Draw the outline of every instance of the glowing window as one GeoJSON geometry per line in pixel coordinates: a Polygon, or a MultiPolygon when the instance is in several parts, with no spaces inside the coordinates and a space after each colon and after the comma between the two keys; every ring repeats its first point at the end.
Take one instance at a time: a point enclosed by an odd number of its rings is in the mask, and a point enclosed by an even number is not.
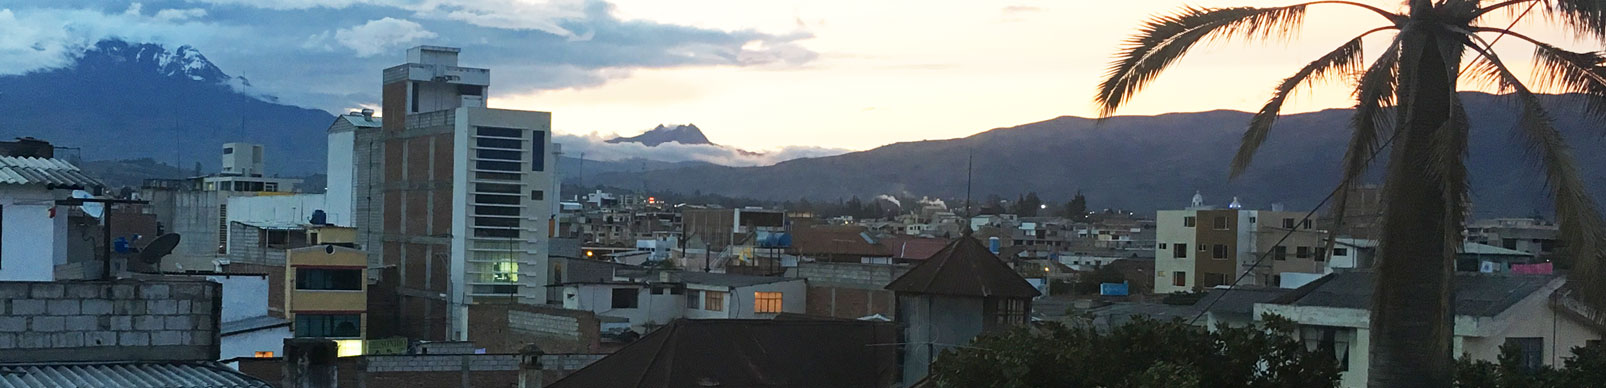
{"type": "Polygon", "coordinates": [[[782,293],[778,292],[754,292],[754,311],[757,313],[780,313],[782,304],[782,293]]]}

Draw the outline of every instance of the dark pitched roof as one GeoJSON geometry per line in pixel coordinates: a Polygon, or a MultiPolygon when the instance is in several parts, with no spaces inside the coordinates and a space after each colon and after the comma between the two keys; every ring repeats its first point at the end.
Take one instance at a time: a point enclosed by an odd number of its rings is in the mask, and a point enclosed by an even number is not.
{"type": "Polygon", "coordinates": [[[956,239],[925,261],[887,285],[885,289],[900,292],[962,296],[1032,298],[1041,295],[1039,291],[975,239],[968,236],[956,239]]]}
{"type": "Polygon", "coordinates": [[[1220,289],[1211,289],[1192,306],[1201,310],[1208,307],[1210,312],[1219,314],[1248,315],[1253,315],[1255,304],[1271,302],[1295,290],[1270,287],[1246,287],[1240,286],[1230,290],[1220,289]]]}
{"type": "Polygon", "coordinates": [[[214,362],[175,363],[153,362],[123,362],[119,363],[40,364],[28,364],[0,365],[0,387],[125,387],[130,388],[153,387],[176,388],[269,388],[268,383],[233,370],[214,362]]]}
{"type": "Polygon", "coordinates": [[[873,238],[869,236],[863,227],[813,227],[811,228],[799,228],[793,231],[792,252],[801,255],[838,255],[853,256],[886,257],[891,255],[888,249],[873,238]]]}
{"type": "Polygon", "coordinates": [[[870,346],[897,343],[896,327],[889,323],[837,320],[686,320],[682,319],[651,333],[620,350],[551,384],[547,388],[590,387],[883,387],[890,385],[896,372],[896,346],[870,346]]]}
{"type": "Polygon", "coordinates": [[[932,256],[946,246],[949,240],[939,238],[925,238],[909,236],[894,236],[881,239],[881,244],[886,247],[893,258],[911,260],[924,260],[932,256]]]}
{"type": "MultiPolygon", "coordinates": [[[[1523,275],[1489,274],[1458,272],[1454,281],[1455,303],[1454,309],[1457,315],[1474,316],[1496,316],[1521,300],[1542,289],[1556,279],[1556,275],[1523,275]]],[[[1368,271],[1334,273],[1321,278],[1280,297],[1270,303],[1291,305],[1365,309],[1369,310],[1373,297],[1375,273],[1368,271]]]]}

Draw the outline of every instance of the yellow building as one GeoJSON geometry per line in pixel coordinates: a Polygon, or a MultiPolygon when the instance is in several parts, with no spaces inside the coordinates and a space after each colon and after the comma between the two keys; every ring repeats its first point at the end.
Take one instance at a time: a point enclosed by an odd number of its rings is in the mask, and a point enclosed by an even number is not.
{"type": "MultiPolygon", "coordinates": [[[[326,244],[288,250],[285,283],[286,296],[285,303],[286,318],[292,322],[294,337],[319,337],[335,339],[351,339],[357,353],[361,352],[361,340],[366,336],[367,316],[367,287],[366,276],[367,256],[364,251],[343,246],[326,244]]],[[[334,237],[326,231],[319,231],[320,238],[334,237]]],[[[348,345],[342,344],[342,355],[346,355],[348,345]]]]}

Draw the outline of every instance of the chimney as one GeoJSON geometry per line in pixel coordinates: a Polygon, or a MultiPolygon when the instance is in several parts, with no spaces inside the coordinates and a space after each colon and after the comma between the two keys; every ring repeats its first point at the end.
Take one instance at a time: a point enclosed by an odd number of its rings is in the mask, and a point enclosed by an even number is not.
{"type": "Polygon", "coordinates": [[[338,345],[332,340],[313,338],[290,338],[284,340],[284,375],[283,388],[338,388],[338,369],[336,363],[338,345]]]}
{"type": "Polygon", "coordinates": [[[370,108],[365,108],[361,110],[361,114],[366,121],[372,121],[374,112],[376,112],[370,108]]]}
{"type": "Polygon", "coordinates": [[[534,344],[524,346],[520,353],[520,363],[519,388],[539,388],[543,386],[544,380],[543,372],[544,368],[540,360],[544,352],[534,344]]]}

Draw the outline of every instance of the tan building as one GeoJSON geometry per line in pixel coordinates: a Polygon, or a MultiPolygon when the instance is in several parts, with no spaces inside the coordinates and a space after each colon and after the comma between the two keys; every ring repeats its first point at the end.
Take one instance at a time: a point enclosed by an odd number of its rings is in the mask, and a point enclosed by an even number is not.
{"type": "Polygon", "coordinates": [[[315,337],[362,340],[366,335],[367,319],[367,284],[366,280],[367,256],[363,251],[338,245],[326,244],[293,249],[287,252],[287,265],[285,269],[285,288],[284,309],[296,337],[315,337]]]}
{"type": "Polygon", "coordinates": [[[1237,200],[1222,210],[1205,205],[1201,195],[1196,194],[1187,210],[1166,210],[1157,212],[1156,220],[1155,293],[1167,293],[1196,290],[1224,285],[1244,285],[1280,286],[1282,273],[1326,274],[1327,253],[1323,242],[1327,232],[1313,228],[1312,222],[1303,218],[1304,213],[1296,212],[1242,209],[1237,200]]]}

